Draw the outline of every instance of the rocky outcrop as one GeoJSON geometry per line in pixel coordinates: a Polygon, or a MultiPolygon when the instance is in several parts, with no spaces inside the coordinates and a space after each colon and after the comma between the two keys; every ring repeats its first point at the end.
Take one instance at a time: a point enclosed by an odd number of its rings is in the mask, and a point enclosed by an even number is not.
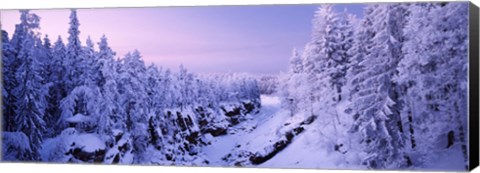
{"type": "Polygon", "coordinates": [[[271,159],[277,154],[289,146],[293,142],[294,138],[304,132],[306,127],[315,121],[316,116],[310,116],[304,120],[299,123],[295,124],[286,123],[285,126],[289,126],[287,130],[281,135],[276,139],[272,140],[272,142],[268,144],[259,151],[250,151],[243,149],[240,145],[231,152],[233,153],[228,154],[222,158],[224,161],[230,163],[235,166],[259,165],[271,159]]]}

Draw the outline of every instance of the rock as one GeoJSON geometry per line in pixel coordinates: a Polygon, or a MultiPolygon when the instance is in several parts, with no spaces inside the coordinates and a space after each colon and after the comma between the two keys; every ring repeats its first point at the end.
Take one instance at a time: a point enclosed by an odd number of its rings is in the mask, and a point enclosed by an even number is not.
{"type": "Polygon", "coordinates": [[[232,110],[234,111],[225,112],[225,115],[229,117],[238,116],[236,115],[241,115],[240,109],[241,111],[241,109],[237,107],[232,110]]]}

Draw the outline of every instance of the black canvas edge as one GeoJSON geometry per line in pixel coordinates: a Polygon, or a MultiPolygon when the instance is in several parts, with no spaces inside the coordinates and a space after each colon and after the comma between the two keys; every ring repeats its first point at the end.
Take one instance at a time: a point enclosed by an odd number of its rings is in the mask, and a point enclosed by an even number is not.
{"type": "Polygon", "coordinates": [[[470,1],[469,16],[469,172],[476,168],[479,164],[479,8],[474,4],[470,1]]]}

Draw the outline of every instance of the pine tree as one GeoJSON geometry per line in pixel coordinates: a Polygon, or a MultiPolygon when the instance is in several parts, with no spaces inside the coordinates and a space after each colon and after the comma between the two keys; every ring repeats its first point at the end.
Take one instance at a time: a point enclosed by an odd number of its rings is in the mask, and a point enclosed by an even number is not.
{"type": "Polygon", "coordinates": [[[301,87],[301,83],[300,79],[302,78],[303,70],[303,63],[301,58],[297,50],[293,49],[291,58],[290,59],[289,69],[288,74],[282,75],[284,76],[281,81],[282,81],[280,92],[282,96],[282,105],[286,107],[289,109],[292,115],[297,112],[299,102],[302,100],[300,95],[303,90],[298,90],[298,87],[301,87]]]}
{"type": "Polygon", "coordinates": [[[156,146],[160,146],[164,144],[161,143],[161,132],[157,131],[157,127],[161,125],[157,122],[164,122],[163,116],[161,116],[163,113],[162,105],[161,92],[162,87],[159,85],[160,79],[160,73],[157,67],[153,64],[147,67],[147,84],[146,88],[147,92],[147,103],[146,103],[148,119],[150,137],[151,139],[151,143],[156,146]]]}
{"type": "Polygon", "coordinates": [[[67,91],[70,92],[74,88],[78,86],[84,85],[85,77],[84,75],[86,66],[83,53],[83,48],[80,41],[79,37],[80,33],[79,28],[80,24],[78,19],[76,10],[71,10],[70,19],[70,23],[69,21],[70,26],[69,31],[68,43],[66,47],[66,65],[65,63],[67,69],[65,75],[65,80],[67,87],[67,91]]]}
{"type": "Polygon", "coordinates": [[[350,59],[352,58],[351,50],[353,46],[353,36],[356,17],[352,16],[345,12],[341,13],[334,13],[335,17],[334,22],[331,26],[327,26],[330,30],[326,39],[330,40],[329,47],[327,51],[327,56],[328,58],[326,64],[327,64],[326,71],[327,75],[330,76],[330,84],[332,89],[337,92],[336,96],[333,96],[333,101],[338,102],[342,100],[341,96],[344,85],[346,85],[346,74],[349,68],[350,59]]]}
{"type": "Polygon", "coordinates": [[[403,153],[404,141],[401,132],[402,127],[397,124],[401,124],[400,116],[398,112],[398,104],[395,95],[395,84],[392,80],[396,67],[402,56],[400,51],[401,47],[401,31],[403,27],[401,23],[403,21],[398,14],[403,12],[403,8],[396,4],[377,4],[373,5],[368,5],[365,10],[365,16],[360,27],[356,42],[356,46],[357,54],[355,58],[356,62],[355,67],[350,71],[351,79],[351,107],[355,112],[354,118],[355,122],[350,132],[361,132],[363,137],[364,151],[368,154],[363,163],[370,168],[397,168],[406,166],[403,153]]]}
{"type": "Polygon", "coordinates": [[[40,75],[41,65],[38,61],[36,53],[35,40],[38,36],[35,31],[38,27],[39,18],[37,15],[29,13],[30,12],[24,9],[21,13],[21,19],[29,19],[16,26],[23,29],[22,36],[17,36],[22,38],[18,51],[17,58],[22,61],[15,73],[15,78],[19,85],[14,88],[12,94],[16,97],[15,118],[15,130],[23,132],[28,138],[30,142],[30,147],[33,153],[29,157],[30,160],[38,160],[39,156],[38,151],[42,143],[43,133],[45,129],[45,123],[43,119],[45,107],[45,97],[48,91],[46,87],[42,85],[42,79],[40,75]]]}
{"type": "Polygon", "coordinates": [[[98,86],[102,86],[105,84],[106,80],[109,80],[114,79],[114,75],[115,71],[114,66],[115,62],[114,60],[116,53],[109,47],[107,39],[105,35],[104,34],[101,38],[99,43],[97,43],[98,45],[99,50],[94,61],[92,62],[94,63],[92,67],[93,75],[93,79],[98,86]]]}
{"type": "Polygon", "coordinates": [[[306,46],[303,55],[303,69],[305,73],[304,78],[301,85],[306,86],[307,90],[316,92],[309,92],[309,94],[298,98],[306,98],[302,107],[309,107],[310,115],[318,115],[318,111],[323,107],[331,107],[333,103],[331,98],[335,97],[333,94],[342,90],[334,88],[341,88],[339,81],[343,77],[335,72],[342,69],[338,66],[346,63],[348,57],[344,57],[345,52],[342,38],[345,33],[340,29],[342,22],[339,14],[333,12],[333,5],[322,5],[315,13],[313,21],[312,39],[306,46]]]}
{"type": "Polygon", "coordinates": [[[44,79],[43,83],[47,85],[50,81],[48,79],[51,74],[52,68],[51,70],[52,50],[51,43],[49,38],[48,37],[46,34],[43,40],[43,45],[39,38],[36,41],[36,46],[38,51],[37,54],[42,66],[42,72],[41,74],[43,79],[44,79]]]}
{"type": "Polygon", "coordinates": [[[123,96],[119,98],[120,104],[124,111],[125,115],[125,122],[127,131],[130,132],[133,139],[133,151],[137,157],[134,158],[134,162],[138,162],[142,160],[142,154],[146,149],[148,141],[148,129],[147,125],[148,120],[146,116],[147,110],[144,102],[147,98],[146,85],[146,68],[139,52],[136,49],[133,53],[129,53],[122,59],[122,63],[119,70],[119,84],[118,86],[119,94],[123,96]]]}
{"type": "Polygon", "coordinates": [[[121,112],[124,112],[121,106],[119,101],[120,95],[118,91],[118,75],[116,69],[116,62],[114,59],[115,53],[108,45],[106,36],[102,36],[98,44],[99,50],[95,56],[97,58],[93,61],[92,72],[92,79],[95,85],[99,86],[104,97],[104,111],[103,115],[109,117],[106,117],[106,123],[103,132],[100,128],[101,133],[110,134],[112,129],[122,130],[126,128],[125,122],[125,118],[121,112]]]}
{"type": "Polygon", "coordinates": [[[11,131],[15,130],[11,127],[15,124],[14,121],[14,113],[15,105],[13,100],[15,98],[11,90],[16,86],[14,63],[15,63],[15,56],[16,52],[13,46],[10,42],[8,37],[8,33],[2,29],[2,35],[1,39],[2,43],[2,64],[3,62],[2,74],[3,82],[1,83],[2,89],[2,110],[3,108],[2,114],[3,119],[2,123],[3,131],[11,131]]]}
{"type": "Polygon", "coordinates": [[[83,69],[85,84],[86,85],[93,86],[97,86],[95,82],[97,82],[95,80],[94,73],[97,72],[93,68],[95,65],[97,61],[97,57],[96,54],[97,54],[94,49],[94,44],[90,37],[91,36],[88,36],[86,42],[86,47],[83,48],[84,64],[85,66],[83,69]]]}
{"type": "Polygon", "coordinates": [[[61,113],[60,106],[60,102],[63,98],[67,96],[66,86],[64,79],[65,68],[64,64],[66,53],[66,48],[60,36],[54,44],[52,50],[52,54],[51,59],[49,64],[50,72],[47,80],[51,85],[47,99],[48,104],[45,116],[45,120],[47,125],[47,136],[51,136],[59,133],[62,129],[56,125],[60,117],[61,113]]]}
{"type": "MultiPolygon", "coordinates": [[[[20,52],[19,50],[24,49],[24,42],[29,36],[32,29],[39,28],[39,18],[36,14],[31,14],[27,11],[20,11],[20,23],[15,25],[15,30],[11,40],[9,44],[12,49],[9,53],[12,53],[10,58],[4,60],[5,69],[9,68],[10,70],[6,71],[6,70],[3,71],[4,77],[5,92],[10,96],[5,99],[5,109],[3,113],[7,120],[7,121],[13,121],[17,107],[15,103],[17,102],[16,98],[13,94],[13,89],[20,85],[16,78],[16,69],[18,69],[22,62],[22,60],[19,56],[20,52]]],[[[16,127],[12,124],[7,124],[6,129],[8,131],[15,131],[16,127]]]]}

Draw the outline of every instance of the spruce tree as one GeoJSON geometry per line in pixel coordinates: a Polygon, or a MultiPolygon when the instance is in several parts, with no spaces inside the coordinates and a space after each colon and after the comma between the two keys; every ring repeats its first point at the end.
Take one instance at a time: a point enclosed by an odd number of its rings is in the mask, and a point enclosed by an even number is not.
{"type": "Polygon", "coordinates": [[[352,103],[350,106],[354,112],[354,124],[350,132],[361,132],[363,139],[364,151],[368,154],[364,160],[364,164],[371,168],[377,169],[382,168],[395,168],[404,167],[408,164],[404,159],[403,148],[405,143],[401,131],[399,110],[398,98],[395,97],[395,84],[392,79],[396,72],[395,70],[402,57],[400,50],[402,45],[401,40],[402,34],[396,33],[401,31],[403,26],[396,22],[401,22],[403,15],[396,15],[403,11],[402,7],[396,4],[371,4],[366,7],[365,12],[365,16],[360,27],[356,42],[357,49],[356,62],[355,67],[350,71],[351,93],[351,98],[352,103]]]}
{"type": "Polygon", "coordinates": [[[41,69],[41,65],[37,58],[38,57],[35,53],[37,52],[35,45],[35,40],[38,36],[35,31],[38,27],[39,19],[37,15],[30,13],[26,9],[21,12],[21,18],[29,19],[25,23],[23,22],[17,26],[21,28],[25,32],[22,32],[23,36],[18,36],[23,39],[19,46],[17,57],[21,62],[15,73],[15,78],[18,83],[13,90],[12,94],[14,95],[15,99],[15,130],[23,132],[29,139],[32,152],[28,159],[31,160],[39,160],[39,152],[43,139],[43,133],[45,129],[44,115],[46,104],[45,98],[48,91],[46,87],[41,83],[43,79],[40,74],[41,69]]]}

